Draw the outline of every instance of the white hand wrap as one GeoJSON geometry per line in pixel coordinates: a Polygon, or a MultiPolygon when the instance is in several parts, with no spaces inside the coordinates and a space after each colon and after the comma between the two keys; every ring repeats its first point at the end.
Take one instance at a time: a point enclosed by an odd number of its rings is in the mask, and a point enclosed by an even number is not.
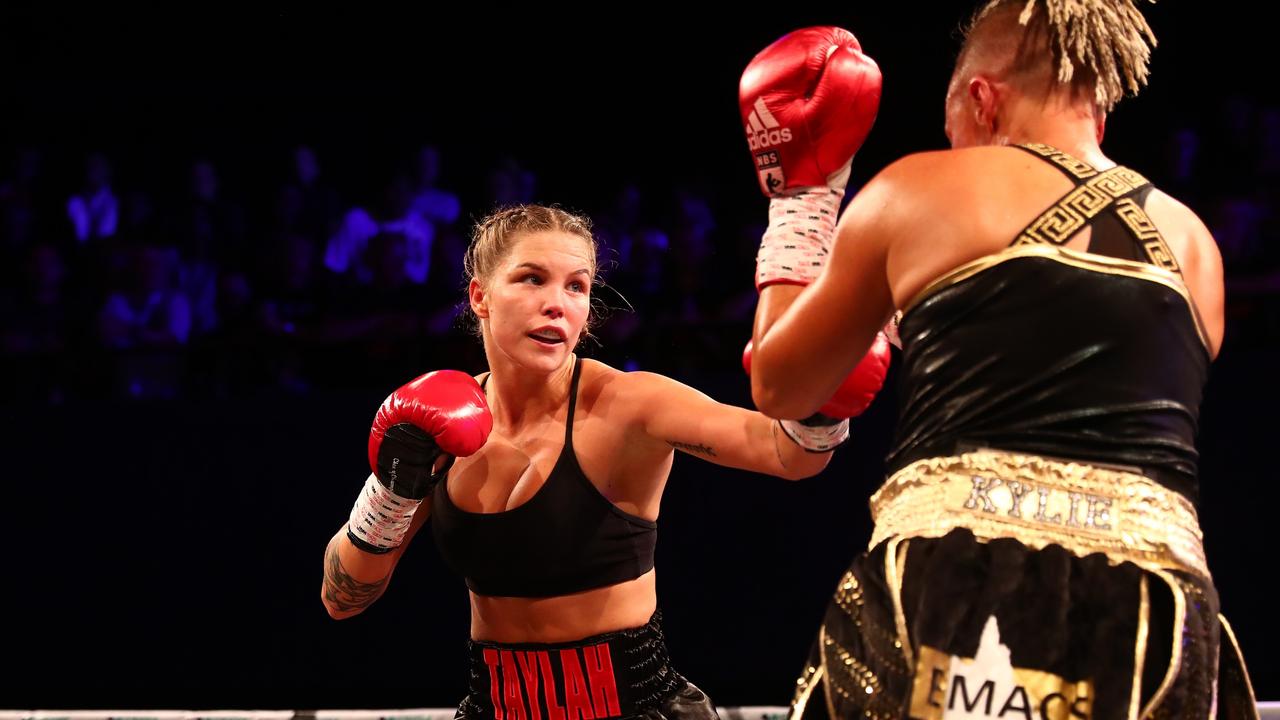
{"type": "Polygon", "coordinates": [[[799,188],[785,196],[774,197],[770,200],[769,225],[762,238],[757,257],[756,284],[757,288],[776,283],[808,285],[820,275],[828,259],[833,242],[843,190],[826,187],[799,188]]]}
{"type": "Polygon", "coordinates": [[[807,425],[797,420],[778,420],[779,424],[790,439],[803,448],[808,451],[817,453],[830,451],[847,440],[849,436],[850,423],[848,419],[844,419],[833,424],[807,425]]]}
{"type": "Polygon", "coordinates": [[[349,519],[348,530],[365,543],[382,550],[389,550],[399,546],[407,533],[414,513],[422,500],[413,500],[396,495],[380,483],[374,475],[370,474],[353,507],[349,519]]]}

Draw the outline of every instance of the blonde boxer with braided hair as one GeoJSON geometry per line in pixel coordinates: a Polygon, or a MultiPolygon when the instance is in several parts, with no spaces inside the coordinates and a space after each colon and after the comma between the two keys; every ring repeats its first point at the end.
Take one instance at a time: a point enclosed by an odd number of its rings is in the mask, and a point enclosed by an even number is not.
{"type": "Polygon", "coordinates": [[[1199,496],[1195,439],[1203,387],[1223,337],[1223,269],[1213,238],[1195,213],[1101,150],[1107,115],[1121,98],[1145,85],[1154,35],[1132,0],[994,0],[979,7],[966,31],[945,101],[947,151],[914,154],[892,164],[866,184],[841,215],[826,265],[809,286],[778,284],[762,289],[753,343],[753,395],[762,412],[781,419],[809,417],[865,354],[882,326],[900,309],[900,416],[885,483],[870,500],[875,529],[868,548],[840,580],[795,695],[791,714],[878,718],[1010,717],[1024,718],[1257,717],[1248,678],[1207,568],[1196,513],[1199,496]]]}

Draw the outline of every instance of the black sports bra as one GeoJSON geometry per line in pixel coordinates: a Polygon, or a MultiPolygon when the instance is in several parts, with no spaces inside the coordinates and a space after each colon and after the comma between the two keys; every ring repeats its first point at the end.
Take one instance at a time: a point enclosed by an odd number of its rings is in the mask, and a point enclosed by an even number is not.
{"type": "Polygon", "coordinates": [[[479,596],[542,597],[560,596],[620,583],[643,575],[653,568],[657,534],[656,523],[625,512],[604,497],[583,473],[573,448],[572,433],[582,361],[577,359],[572,376],[563,450],[543,486],[526,502],[505,512],[475,513],[459,509],[448,496],[447,478],[434,489],[431,520],[436,544],[446,562],[466,579],[467,586],[479,596]]]}

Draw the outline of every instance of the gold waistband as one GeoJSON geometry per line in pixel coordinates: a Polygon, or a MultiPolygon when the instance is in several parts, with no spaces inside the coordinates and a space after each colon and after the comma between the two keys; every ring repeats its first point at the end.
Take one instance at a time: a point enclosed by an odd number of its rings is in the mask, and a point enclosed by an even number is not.
{"type": "Polygon", "coordinates": [[[922,459],[896,472],[872,497],[870,503],[875,526],[870,548],[891,537],[940,537],[957,528],[968,528],[981,541],[1010,537],[1037,549],[1054,543],[1081,557],[1101,551],[1115,563],[1130,561],[1140,566],[1186,571],[1210,580],[1195,509],[1185,497],[1141,475],[1084,464],[984,449],[959,455],[922,459]]]}

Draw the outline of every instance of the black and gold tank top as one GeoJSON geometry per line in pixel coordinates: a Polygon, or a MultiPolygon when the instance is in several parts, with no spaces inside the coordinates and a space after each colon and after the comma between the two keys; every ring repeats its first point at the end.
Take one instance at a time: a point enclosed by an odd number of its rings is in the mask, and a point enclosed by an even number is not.
{"type": "Polygon", "coordinates": [[[1040,215],[1003,251],[963,265],[931,283],[908,304],[898,327],[904,356],[899,375],[902,410],[888,465],[891,473],[919,459],[986,447],[1133,468],[1196,502],[1198,493],[1196,437],[1200,402],[1210,360],[1204,329],[1172,253],[1142,207],[1153,186],[1139,174],[1122,166],[1101,172],[1046,145],[1018,146],[1056,165],[1075,182],[1075,188],[1040,215]],[[1092,231],[1087,253],[1060,247],[1087,226],[1092,231]]]}

